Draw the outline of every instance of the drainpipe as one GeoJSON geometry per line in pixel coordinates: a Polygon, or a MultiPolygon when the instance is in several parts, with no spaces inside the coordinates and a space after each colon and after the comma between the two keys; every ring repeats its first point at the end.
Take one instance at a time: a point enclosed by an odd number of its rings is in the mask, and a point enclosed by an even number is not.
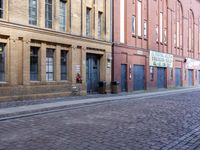
{"type": "Polygon", "coordinates": [[[113,34],[112,36],[113,30],[113,0],[110,0],[110,42],[113,42],[113,34]]]}

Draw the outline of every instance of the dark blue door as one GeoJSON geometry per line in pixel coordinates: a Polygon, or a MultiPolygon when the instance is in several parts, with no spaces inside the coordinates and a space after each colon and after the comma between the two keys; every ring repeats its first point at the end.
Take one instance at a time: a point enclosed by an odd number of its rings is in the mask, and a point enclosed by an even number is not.
{"type": "Polygon", "coordinates": [[[193,70],[189,69],[188,72],[188,86],[193,86],[193,70]]]}
{"type": "Polygon", "coordinates": [[[199,85],[200,83],[200,71],[198,71],[199,75],[199,85]]]}
{"type": "Polygon", "coordinates": [[[157,70],[157,88],[165,88],[166,77],[165,76],[165,68],[158,67],[157,70]]]}
{"type": "Polygon", "coordinates": [[[127,90],[127,65],[126,64],[122,64],[121,67],[121,90],[122,92],[126,92],[127,90]]]}
{"type": "Polygon", "coordinates": [[[86,68],[87,84],[87,92],[90,93],[94,93],[98,92],[98,83],[100,80],[100,59],[99,55],[89,54],[87,54],[87,61],[86,68]]]}
{"type": "Polygon", "coordinates": [[[134,85],[133,89],[136,90],[144,90],[144,78],[145,80],[144,71],[144,66],[142,65],[134,65],[134,70],[133,75],[134,73],[133,77],[134,75],[134,81],[133,79],[134,84],[132,85],[134,85]]]}
{"type": "Polygon", "coordinates": [[[176,68],[175,71],[175,77],[176,87],[180,87],[181,85],[181,69],[180,68],[176,68]]]}

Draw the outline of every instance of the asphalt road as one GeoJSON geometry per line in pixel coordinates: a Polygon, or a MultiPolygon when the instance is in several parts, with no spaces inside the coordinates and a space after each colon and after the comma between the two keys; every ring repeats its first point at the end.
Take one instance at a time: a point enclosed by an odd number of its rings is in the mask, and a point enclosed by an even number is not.
{"type": "Polygon", "coordinates": [[[58,112],[42,114],[40,115],[25,117],[2,121],[0,121],[0,150],[143,150],[172,149],[183,150],[181,149],[192,150],[196,149],[200,150],[200,91],[191,91],[184,93],[179,93],[171,95],[157,96],[149,98],[142,98],[126,99],[118,101],[114,101],[81,107],[58,112]]]}

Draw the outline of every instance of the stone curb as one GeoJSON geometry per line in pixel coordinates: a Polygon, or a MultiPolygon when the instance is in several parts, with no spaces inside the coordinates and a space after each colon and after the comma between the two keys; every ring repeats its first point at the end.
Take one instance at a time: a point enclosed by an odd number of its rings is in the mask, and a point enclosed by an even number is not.
{"type": "Polygon", "coordinates": [[[163,96],[171,94],[182,93],[184,93],[188,91],[199,91],[200,89],[200,88],[189,88],[185,89],[180,89],[164,91],[144,93],[134,94],[119,96],[112,96],[100,98],[91,98],[79,100],[65,101],[53,102],[40,104],[21,106],[16,107],[4,108],[0,109],[0,121],[12,119],[21,117],[37,115],[38,114],[55,112],[70,109],[76,109],[76,107],[85,106],[83,107],[87,106],[87,107],[95,104],[95,105],[107,102],[123,100],[124,99],[132,99],[134,98],[139,99],[150,98],[159,96],[163,96]]]}

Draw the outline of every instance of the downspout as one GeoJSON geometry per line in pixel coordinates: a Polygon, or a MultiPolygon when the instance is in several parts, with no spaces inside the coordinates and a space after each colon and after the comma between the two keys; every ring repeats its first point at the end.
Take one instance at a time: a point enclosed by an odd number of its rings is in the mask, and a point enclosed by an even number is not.
{"type": "Polygon", "coordinates": [[[113,4],[113,0],[110,0],[110,40],[112,49],[111,53],[112,51],[111,57],[112,55],[112,64],[111,71],[112,69],[111,76],[111,81],[114,81],[114,49],[113,38],[114,40],[113,35],[114,37],[113,32],[113,24],[114,26],[113,21],[114,17],[113,16],[114,12],[112,11],[114,11],[113,7],[114,5],[113,4]]]}

